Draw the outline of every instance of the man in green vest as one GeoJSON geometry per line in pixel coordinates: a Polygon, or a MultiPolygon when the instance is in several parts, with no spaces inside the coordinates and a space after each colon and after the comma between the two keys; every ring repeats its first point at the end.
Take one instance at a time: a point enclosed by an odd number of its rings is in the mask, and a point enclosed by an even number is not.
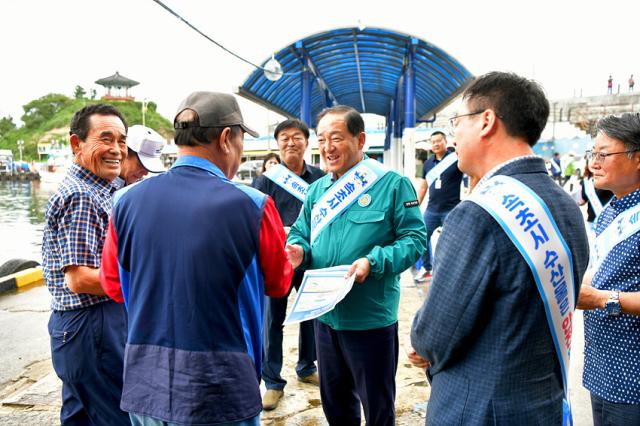
{"type": "Polygon", "coordinates": [[[389,170],[364,155],[363,149],[366,137],[363,118],[351,107],[337,106],[323,110],[318,117],[317,135],[320,153],[329,174],[310,185],[300,216],[291,229],[288,239],[287,251],[294,268],[317,269],[350,264],[349,275],[354,274],[356,283],[347,296],[331,311],[319,317],[315,332],[322,405],[326,417],[330,425],[360,425],[360,403],[363,408],[367,424],[394,425],[395,376],[398,360],[398,307],[400,296],[399,275],[413,264],[426,248],[426,230],[415,191],[409,179],[389,170]]]}

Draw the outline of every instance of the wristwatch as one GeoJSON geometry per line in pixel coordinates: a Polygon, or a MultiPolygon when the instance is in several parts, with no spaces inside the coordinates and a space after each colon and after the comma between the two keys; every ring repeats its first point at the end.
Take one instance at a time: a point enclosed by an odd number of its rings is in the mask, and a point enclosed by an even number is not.
{"type": "Polygon", "coordinates": [[[607,315],[612,316],[619,316],[621,313],[621,307],[619,299],[619,291],[613,291],[609,293],[609,298],[607,301],[605,306],[607,315]]]}

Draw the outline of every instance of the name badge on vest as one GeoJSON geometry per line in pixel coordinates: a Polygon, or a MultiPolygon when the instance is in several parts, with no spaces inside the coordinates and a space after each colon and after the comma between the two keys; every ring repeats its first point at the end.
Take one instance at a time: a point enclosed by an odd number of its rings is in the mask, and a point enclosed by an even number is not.
{"type": "Polygon", "coordinates": [[[442,173],[458,161],[457,153],[453,152],[447,155],[434,167],[426,174],[425,178],[427,182],[427,186],[430,187],[435,181],[435,189],[441,189],[441,177],[442,173]]]}
{"type": "Polygon", "coordinates": [[[388,170],[378,162],[372,159],[367,159],[359,162],[339,179],[333,185],[316,203],[311,212],[311,230],[310,241],[312,245],[324,228],[331,223],[343,213],[357,200],[361,203],[367,205],[371,202],[371,197],[362,197],[370,189],[386,174],[388,170]]]}
{"type": "Polygon", "coordinates": [[[563,410],[563,425],[572,425],[572,419],[569,395],[569,375],[572,328],[572,316],[575,309],[575,294],[572,255],[544,201],[527,186],[517,180],[507,176],[498,175],[489,179],[473,192],[469,199],[485,209],[499,224],[518,250],[530,268],[543,303],[562,373],[564,393],[563,410]]]}
{"type": "Polygon", "coordinates": [[[303,202],[304,202],[309,185],[309,184],[302,179],[297,175],[282,164],[279,164],[272,167],[264,173],[265,176],[293,196],[303,202]]]}

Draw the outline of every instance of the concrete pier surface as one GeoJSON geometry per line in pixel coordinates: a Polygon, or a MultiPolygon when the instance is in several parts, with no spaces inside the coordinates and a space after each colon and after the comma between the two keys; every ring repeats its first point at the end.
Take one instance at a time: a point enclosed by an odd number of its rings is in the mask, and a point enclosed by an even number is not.
{"type": "MultiPolygon", "coordinates": [[[[25,289],[0,296],[0,421],[0,425],[59,425],[60,390],[61,385],[51,366],[49,340],[47,329],[50,297],[44,285],[25,289]]],[[[401,277],[402,288],[399,314],[400,346],[400,360],[396,377],[397,393],[396,401],[397,425],[414,426],[424,425],[425,409],[431,390],[426,382],[424,373],[411,366],[406,356],[405,347],[413,316],[421,305],[427,290],[425,286],[415,286],[410,273],[406,272],[401,277]]],[[[285,389],[285,395],[276,410],[262,413],[262,424],[278,426],[301,426],[326,425],[320,401],[319,389],[315,386],[298,382],[294,371],[297,357],[298,325],[284,327],[284,352],[285,358],[282,374],[288,383],[285,389]]],[[[579,310],[574,317],[574,327],[571,372],[571,394],[575,426],[593,425],[588,392],[581,386],[584,340],[582,314],[579,310]]]]}

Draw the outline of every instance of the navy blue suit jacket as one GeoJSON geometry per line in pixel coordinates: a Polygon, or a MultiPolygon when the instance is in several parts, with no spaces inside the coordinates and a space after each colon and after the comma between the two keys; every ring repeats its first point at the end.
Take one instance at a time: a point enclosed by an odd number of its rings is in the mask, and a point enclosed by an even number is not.
{"type": "MultiPolygon", "coordinates": [[[[563,389],[560,368],[542,302],[530,268],[499,224],[481,207],[470,201],[463,201],[447,216],[438,245],[433,279],[427,300],[415,317],[412,329],[412,343],[418,354],[431,361],[432,391],[428,407],[427,422],[430,426],[443,425],[561,425],[563,389]]],[[[496,174],[511,176],[527,185],[545,201],[572,254],[576,298],[588,261],[588,243],[581,213],[575,202],[548,176],[542,159],[527,157],[505,165],[496,174]]]]}

